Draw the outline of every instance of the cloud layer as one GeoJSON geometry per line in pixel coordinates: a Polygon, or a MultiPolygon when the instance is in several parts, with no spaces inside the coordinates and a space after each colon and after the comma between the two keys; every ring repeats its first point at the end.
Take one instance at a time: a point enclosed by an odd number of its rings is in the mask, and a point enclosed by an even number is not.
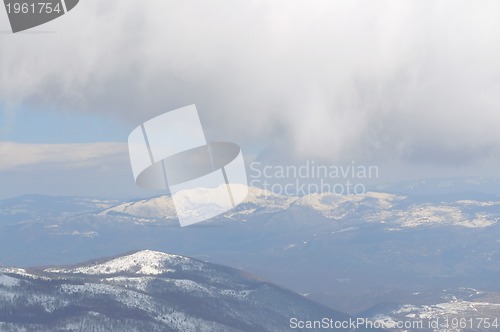
{"type": "Polygon", "coordinates": [[[23,144],[12,142],[0,142],[0,172],[23,172],[23,170],[30,172],[47,170],[60,171],[64,170],[99,169],[111,169],[119,162],[127,161],[128,156],[126,144],[120,143],[107,143],[73,144],[23,144]]]}
{"type": "Polygon", "coordinates": [[[23,144],[12,142],[0,142],[0,198],[12,197],[17,195],[38,193],[40,194],[115,197],[119,198],[149,195],[154,195],[155,192],[145,192],[138,189],[135,184],[130,169],[126,143],[99,143],[77,144],[23,144]]]}
{"type": "MultiPolygon", "coordinates": [[[[114,1],[85,0],[66,16],[44,27],[57,33],[0,35],[0,101],[5,105],[29,104],[68,110],[112,113],[132,126],[169,109],[196,103],[210,139],[234,140],[245,146],[267,146],[269,156],[281,151],[283,158],[316,158],[328,160],[395,160],[415,164],[464,165],[495,156],[500,149],[500,23],[500,1],[344,1],[318,0],[311,2],[294,0],[270,1],[259,0],[185,1],[114,1]]],[[[2,17],[4,29],[8,28],[6,19],[2,17]]]]}

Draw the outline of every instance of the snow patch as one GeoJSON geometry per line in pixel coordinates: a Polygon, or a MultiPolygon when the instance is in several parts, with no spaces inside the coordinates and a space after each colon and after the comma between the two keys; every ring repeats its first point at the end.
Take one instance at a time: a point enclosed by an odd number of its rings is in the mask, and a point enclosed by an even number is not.
{"type": "Polygon", "coordinates": [[[58,273],[80,274],[101,275],[124,273],[132,273],[142,275],[156,275],[175,271],[176,270],[166,267],[170,264],[183,262],[184,263],[188,262],[191,260],[185,257],[148,250],[143,250],[130,255],[119,257],[103,263],[94,265],[72,268],[67,269],[51,268],[44,270],[45,272],[58,273]]]}

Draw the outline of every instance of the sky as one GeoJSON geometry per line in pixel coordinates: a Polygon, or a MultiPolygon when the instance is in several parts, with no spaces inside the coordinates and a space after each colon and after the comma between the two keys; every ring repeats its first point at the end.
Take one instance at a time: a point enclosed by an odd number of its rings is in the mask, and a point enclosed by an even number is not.
{"type": "Polygon", "coordinates": [[[291,164],[312,160],[328,164],[356,163],[379,166],[382,181],[451,176],[499,176],[500,148],[500,1],[429,1],[237,0],[199,1],[187,0],[113,1],[85,0],[63,17],[28,31],[12,35],[5,11],[0,9],[0,198],[31,193],[59,195],[120,196],[149,196],[150,192],[136,188],[128,161],[127,136],[139,124],[164,112],[196,103],[208,140],[238,142],[248,162],[255,160],[268,163],[291,164]]]}

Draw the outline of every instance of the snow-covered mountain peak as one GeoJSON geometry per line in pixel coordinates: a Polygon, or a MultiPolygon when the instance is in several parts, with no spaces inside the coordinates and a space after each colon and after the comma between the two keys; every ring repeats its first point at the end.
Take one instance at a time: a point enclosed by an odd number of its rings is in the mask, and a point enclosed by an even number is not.
{"type": "Polygon", "coordinates": [[[322,193],[310,194],[300,198],[293,204],[296,206],[309,208],[323,215],[328,218],[335,219],[342,219],[348,214],[355,211],[361,207],[377,211],[390,209],[398,202],[406,198],[407,197],[387,193],[377,192],[368,192],[360,195],[340,195],[332,193],[322,193]]]}
{"type": "Polygon", "coordinates": [[[235,331],[289,331],[288,317],[292,311],[309,320],[317,320],[327,316],[340,321],[348,320],[349,316],[311,301],[300,295],[276,286],[240,270],[180,256],[149,250],[144,250],[111,259],[98,260],[92,263],[86,263],[67,269],[53,268],[40,269],[31,267],[33,276],[26,277],[24,269],[13,268],[0,270],[0,331],[38,331],[42,332],[61,331],[201,331],[212,332],[235,331]],[[180,273],[162,273],[171,268],[180,273]]]}
{"type": "MultiPolygon", "coordinates": [[[[382,192],[368,192],[358,195],[340,195],[332,193],[316,193],[298,197],[281,195],[259,188],[242,186],[242,190],[247,192],[245,200],[234,208],[223,213],[215,222],[222,223],[232,220],[243,221],[254,220],[261,217],[266,218],[274,214],[288,211],[296,215],[301,211],[309,211],[331,220],[343,220],[352,219],[389,224],[391,229],[407,228],[434,225],[452,225],[470,228],[483,228],[495,225],[500,219],[500,201],[493,200],[481,201],[467,199],[444,202],[431,198],[427,201],[406,196],[382,192]]],[[[176,220],[176,210],[170,197],[162,196],[147,200],[125,203],[103,211],[100,215],[107,216],[117,215],[131,218],[137,223],[165,220],[165,219],[176,220]]],[[[199,191],[175,204],[182,203],[179,209],[185,213],[191,213],[195,215],[204,211],[196,208],[198,200],[203,200],[209,194],[199,191]]]]}
{"type": "MultiPolygon", "coordinates": [[[[245,197],[241,203],[249,203],[268,206],[278,201],[280,203],[280,207],[284,207],[284,203],[295,201],[297,197],[286,196],[274,193],[268,190],[239,184],[231,184],[230,186],[233,196],[245,197]]],[[[199,188],[186,191],[180,191],[176,199],[176,207],[181,209],[184,207],[179,204],[185,203],[189,205],[194,205],[210,201],[224,201],[222,198],[216,197],[220,195],[223,196],[227,196],[227,189],[226,185],[222,185],[216,188],[199,188]]]]}
{"type": "Polygon", "coordinates": [[[248,193],[246,198],[243,203],[248,203],[262,206],[273,207],[286,208],[292,203],[298,199],[299,197],[282,195],[274,193],[268,190],[254,187],[248,187],[248,193]]]}
{"type": "Polygon", "coordinates": [[[389,208],[393,206],[393,203],[406,198],[405,196],[396,195],[382,192],[366,192],[366,193],[357,195],[353,194],[349,195],[341,195],[333,193],[315,193],[304,196],[299,199],[296,204],[314,207],[320,210],[326,208],[330,209],[333,207],[346,203],[366,203],[371,201],[377,204],[382,208],[389,208]]]}
{"type": "Polygon", "coordinates": [[[171,197],[167,196],[160,196],[152,198],[129,202],[117,205],[113,207],[106,209],[98,214],[103,216],[120,214],[136,216],[143,218],[176,218],[175,208],[171,197]]]}
{"type": "Polygon", "coordinates": [[[177,266],[184,265],[183,268],[188,265],[197,265],[198,262],[185,257],[149,250],[143,250],[127,255],[108,260],[109,261],[70,268],[52,268],[44,270],[45,272],[56,273],[79,274],[100,275],[104,275],[122,273],[131,273],[141,275],[156,275],[175,271],[177,266]]]}
{"type": "MultiPolygon", "coordinates": [[[[146,221],[146,219],[152,220],[165,219],[176,219],[179,211],[185,214],[191,213],[195,215],[201,212],[198,210],[200,206],[207,207],[201,203],[213,200],[213,194],[221,194],[222,190],[211,190],[200,188],[195,190],[191,190],[187,193],[179,192],[174,206],[173,198],[169,196],[162,196],[136,201],[124,203],[107,209],[98,214],[102,216],[123,215],[146,221]]],[[[248,192],[245,199],[241,204],[249,204],[259,207],[264,207],[268,209],[285,209],[298,198],[296,197],[286,196],[273,193],[270,191],[253,187],[249,187],[239,184],[231,184],[231,190],[239,193],[248,192]]],[[[235,211],[229,211],[227,215],[233,215],[235,211]]],[[[226,186],[221,188],[226,195],[226,186]]],[[[215,202],[219,201],[215,198],[215,202]]],[[[217,209],[217,206],[212,207],[217,209]]]]}

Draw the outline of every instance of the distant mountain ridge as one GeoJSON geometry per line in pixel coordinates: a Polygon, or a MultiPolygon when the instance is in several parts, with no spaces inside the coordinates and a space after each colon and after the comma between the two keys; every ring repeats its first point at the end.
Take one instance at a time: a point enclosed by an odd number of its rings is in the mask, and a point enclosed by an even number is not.
{"type": "MultiPolygon", "coordinates": [[[[176,209],[170,196],[160,196],[154,198],[128,202],[117,205],[103,210],[98,214],[103,216],[110,215],[122,215],[143,218],[149,218],[156,219],[160,218],[169,219],[176,219],[176,209]]],[[[264,190],[258,188],[248,187],[248,196],[240,206],[246,206],[250,205],[265,209],[269,211],[274,210],[278,211],[286,209],[291,204],[299,198],[280,195],[264,190]]],[[[197,199],[196,194],[194,189],[190,199],[194,200],[198,199],[203,200],[205,196],[201,193],[197,199]]],[[[240,209],[236,208],[223,215],[229,216],[240,209]]],[[[250,211],[245,212],[250,214],[250,211]]]]}
{"type": "MultiPolygon", "coordinates": [[[[482,228],[494,225],[500,218],[500,199],[493,201],[460,200],[448,202],[424,202],[412,201],[411,196],[393,194],[381,192],[370,192],[360,195],[338,195],[330,193],[312,194],[301,197],[279,195],[268,191],[256,188],[248,188],[249,193],[245,201],[234,209],[226,213],[221,217],[211,220],[217,222],[221,219],[246,221],[257,214],[268,213],[278,213],[290,210],[295,212],[299,209],[311,210],[329,220],[341,220],[356,217],[362,217],[368,221],[385,222],[393,229],[415,227],[436,224],[442,224],[473,228],[482,228]],[[477,208],[486,206],[495,213],[476,212],[477,208]]],[[[105,209],[97,214],[101,216],[124,216],[138,219],[143,222],[154,221],[159,219],[176,220],[175,208],[171,198],[166,195],[154,198],[124,203],[105,209]]]]}

